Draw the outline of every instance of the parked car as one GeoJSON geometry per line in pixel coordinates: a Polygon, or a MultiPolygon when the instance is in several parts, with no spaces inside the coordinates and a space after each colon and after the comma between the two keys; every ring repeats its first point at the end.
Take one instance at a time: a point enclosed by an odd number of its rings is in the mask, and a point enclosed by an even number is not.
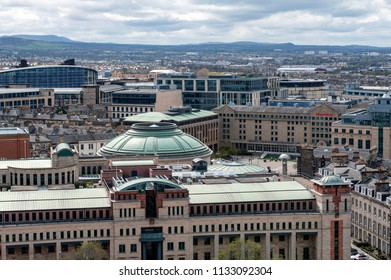
{"type": "Polygon", "coordinates": [[[351,256],[359,254],[358,250],[354,248],[351,248],[351,256]]]}
{"type": "Polygon", "coordinates": [[[369,256],[367,254],[363,253],[358,253],[360,254],[355,255],[353,259],[356,260],[369,260],[369,256]]]}

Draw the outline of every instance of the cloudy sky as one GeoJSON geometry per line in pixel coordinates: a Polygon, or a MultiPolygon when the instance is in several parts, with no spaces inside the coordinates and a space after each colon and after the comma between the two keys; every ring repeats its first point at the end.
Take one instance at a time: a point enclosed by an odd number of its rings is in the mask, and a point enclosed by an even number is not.
{"type": "Polygon", "coordinates": [[[295,44],[340,45],[354,44],[391,47],[391,0],[383,0],[266,0],[172,0],[168,1],[150,0],[38,0],[0,0],[0,35],[27,34],[39,35],[50,34],[68,37],[73,40],[92,42],[132,43],[155,44],[184,44],[188,43],[248,41],[276,43],[291,42],[295,44]]]}

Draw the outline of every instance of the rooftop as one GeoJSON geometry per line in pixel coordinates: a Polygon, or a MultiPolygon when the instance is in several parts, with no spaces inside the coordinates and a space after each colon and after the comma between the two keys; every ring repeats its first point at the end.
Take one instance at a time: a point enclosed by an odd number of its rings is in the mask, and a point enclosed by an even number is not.
{"type": "Polygon", "coordinates": [[[329,176],[325,176],[323,177],[319,180],[311,180],[314,182],[318,184],[319,185],[327,186],[342,185],[349,185],[351,184],[350,181],[347,181],[340,177],[340,176],[335,175],[331,175],[329,176]]]}
{"type": "Polygon", "coordinates": [[[23,169],[37,169],[52,168],[52,160],[50,159],[22,159],[18,160],[6,160],[0,161],[0,169],[8,169],[8,167],[18,168],[23,169]]]}
{"type": "Polygon", "coordinates": [[[26,129],[22,129],[18,127],[1,127],[0,130],[0,135],[7,135],[24,134],[29,134],[27,130],[26,129]]]}
{"type": "Polygon", "coordinates": [[[181,131],[175,124],[162,122],[163,123],[141,123],[133,124],[131,128],[126,132],[116,137],[107,143],[99,150],[98,154],[104,156],[131,155],[148,155],[159,156],[159,158],[173,159],[180,158],[193,158],[209,156],[213,153],[208,147],[196,138],[181,131]]]}
{"type": "Polygon", "coordinates": [[[208,172],[216,172],[232,174],[238,175],[242,175],[250,173],[265,173],[267,172],[267,168],[253,164],[246,163],[242,162],[229,161],[219,160],[215,160],[217,161],[213,161],[213,164],[208,166],[208,172]]]}
{"type": "Polygon", "coordinates": [[[0,192],[0,211],[32,211],[37,210],[72,209],[98,208],[105,207],[110,207],[110,202],[108,198],[108,194],[105,188],[89,188],[85,189],[57,190],[49,190],[4,192],[0,192]]]}
{"type": "Polygon", "coordinates": [[[306,187],[295,181],[285,181],[281,182],[249,183],[242,184],[242,183],[223,184],[193,185],[186,185],[189,191],[190,201],[191,204],[220,203],[245,202],[264,201],[303,200],[311,200],[315,198],[311,191],[306,188],[306,187]]]}
{"type": "Polygon", "coordinates": [[[173,114],[158,112],[151,112],[139,114],[127,117],[124,120],[124,122],[129,122],[133,123],[142,122],[152,122],[156,123],[163,122],[168,122],[179,123],[191,120],[194,120],[207,117],[213,117],[218,115],[214,112],[203,110],[192,110],[191,112],[187,112],[183,113],[173,114]]]}

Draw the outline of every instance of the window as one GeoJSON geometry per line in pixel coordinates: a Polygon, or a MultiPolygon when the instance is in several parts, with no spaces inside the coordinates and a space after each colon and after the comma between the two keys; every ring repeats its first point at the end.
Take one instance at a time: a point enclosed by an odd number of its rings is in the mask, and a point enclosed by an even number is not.
{"type": "Polygon", "coordinates": [[[137,252],[137,244],[131,244],[130,247],[130,252],[133,252],[131,253],[136,252],[137,252]]]}
{"type": "Polygon", "coordinates": [[[363,140],[362,139],[358,139],[358,149],[363,149],[363,140]]]}
{"type": "Polygon", "coordinates": [[[119,247],[119,253],[125,253],[125,245],[124,244],[120,244],[119,247]]]}
{"type": "Polygon", "coordinates": [[[28,254],[28,247],[23,247],[21,248],[22,254],[28,254]]]}
{"type": "Polygon", "coordinates": [[[179,250],[185,250],[185,242],[179,242],[178,246],[179,245],[178,249],[179,247],[179,250]]]}
{"type": "Polygon", "coordinates": [[[68,245],[67,244],[63,244],[62,246],[61,244],[61,251],[64,252],[68,252],[68,245]]]}
{"type": "Polygon", "coordinates": [[[173,242],[168,242],[167,245],[167,251],[173,251],[174,250],[174,246],[173,242]]]}

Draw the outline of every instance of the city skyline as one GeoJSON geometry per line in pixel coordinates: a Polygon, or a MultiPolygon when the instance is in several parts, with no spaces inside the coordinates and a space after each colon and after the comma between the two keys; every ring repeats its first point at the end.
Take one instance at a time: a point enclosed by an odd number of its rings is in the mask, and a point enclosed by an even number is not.
{"type": "Polygon", "coordinates": [[[314,45],[366,45],[384,47],[391,47],[391,39],[386,40],[391,23],[387,16],[391,10],[391,4],[381,0],[371,1],[321,1],[315,2],[306,0],[290,2],[274,1],[269,3],[249,1],[211,1],[207,0],[197,1],[192,0],[167,2],[155,0],[149,1],[147,6],[144,2],[130,1],[79,1],[71,0],[66,2],[54,1],[17,1],[0,0],[0,23],[2,27],[2,35],[28,34],[35,35],[57,34],[78,41],[102,43],[106,42],[128,44],[163,44],[170,45],[194,43],[248,41],[274,43],[283,43],[290,42],[295,44],[314,45]]]}

